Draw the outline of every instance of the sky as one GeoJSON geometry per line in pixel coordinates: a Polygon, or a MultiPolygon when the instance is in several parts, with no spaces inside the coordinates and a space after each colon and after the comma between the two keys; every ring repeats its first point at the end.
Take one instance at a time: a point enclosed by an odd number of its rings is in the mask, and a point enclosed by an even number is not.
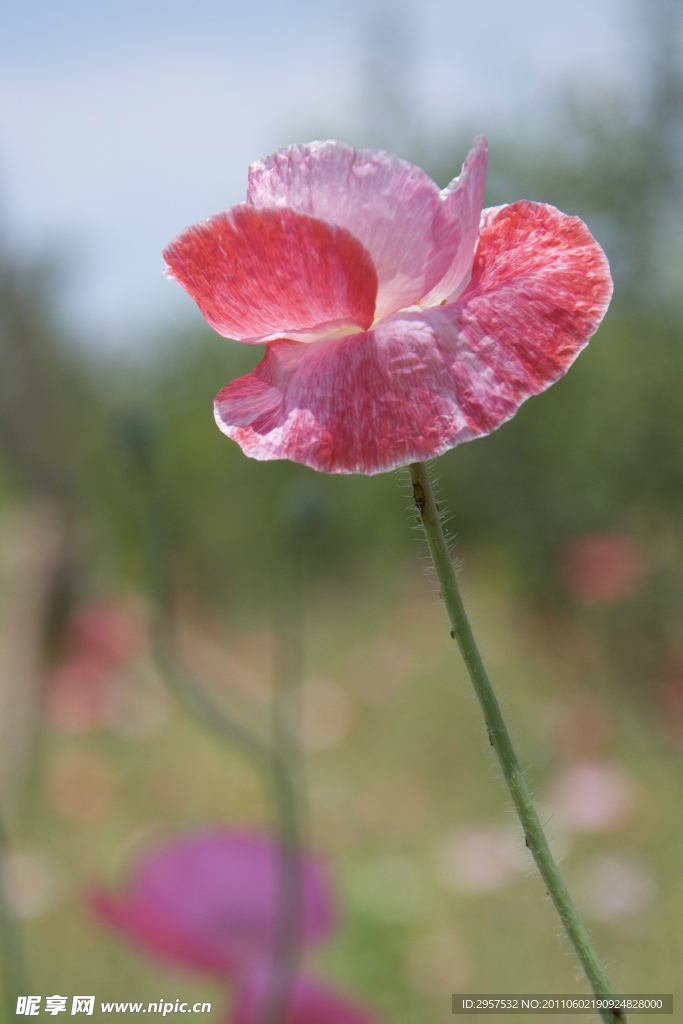
{"type": "MultiPolygon", "coordinates": [[[[24,257],[48,254],[64,281],[63,319],[71,332],[90,343],[112,348],[141,345],[146,332],[171,330],[195,317],[190,299],[163,275],[162,247],[185,226],[244,199],[248,163],[288,143],[326,136],[359,141],[364,125],[363,89],[367,74],[367,23],[380,8],[362,0],[263,0],[259,5],[233,0],[133,0],[99,3],[87,0],[9,0],[0,37],[0,229],[11,249],[24,257]]],[[[469,0],[374,0],[386,15],[402,19],[413,51],[408,83],[414,116],[425,134],[438,139],[470,126],[494,139],[520,122],[542,131],[552,97],[568,86],[584,91],[625,88],[633,76],[629,0],[469,0]]]]}

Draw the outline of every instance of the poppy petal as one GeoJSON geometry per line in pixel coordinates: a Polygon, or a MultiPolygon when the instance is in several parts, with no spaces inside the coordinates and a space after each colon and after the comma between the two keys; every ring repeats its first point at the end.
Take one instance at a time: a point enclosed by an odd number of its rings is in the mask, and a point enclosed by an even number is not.
{"type": "Polygon", "coordinates": [[[261,460],[287,458],[322,471],[376,473],[437,455],[457,444],[489,433],[512,416],[527,398],[544,390],[562,376],[599,326],[613,289],[606,256],[579,218],[569,217],[545,204],[522,202],[484,212],[478,249],[469,286],[457,302],[420,311],[408,311],[386,318],[367,333],[305,345],[286,340],[270,343],[264,359],[252,373],[228,385],[216,396],[215,413],[219,428],[239,443],[247,455],[261,460]]]}
{"type": "Polygon", "coordinates": [[[441,192],[435,182],[418,166],[383,151],[356,148],[335,140],[290,146],[251,166],[246,201],[254,207],[287,207],[343,227],[360,240],[370,254],[379,275],[376,320],[418,302],[456,267],[452,276],[462,278],[470,271],[482,202],[486,163],[481,157],[482,143],[479,139],[467,162],[461,189],[451,187],[441,192]]]}
{"type": "Polygon", "coordinates": [[[448,246],[453,255],[449,268],[436,286],[420,300],[420,305],[427,307],[455,300],[469,283],[479,232],[485,190],[488,153],[487,139],[482,135],[477,137],[459,175],[442,192],[442,202],[438,215],[439,234],[443,241],[440,246],[448,246]]]}
{"type": "MultiPolygon", "coordinates": [[[[261,962],[271,954],[279,896],[278,848],[269,836],[218,830],[194,834],[178,840],[147,856],[138,866],[131,887],[120,895],[101,894],[92,903],[99,916],[158,957],[193,968],[198,967],[224,974],[245,965],[261,962]]],[[[335,911],[330,883],[318,860],[308,855],[302,859],[302,884],[301,931],[303,943],[310,944],[325,938],[335,927],[335,911]]]]}
{"type": "MultiPolygon", "coordinates": [[[[306,975],[301,975],[293,982],[289,997],[287,1011],[282,1024],[359,1024],[373,1024],[375,1019],[363,1008],[359,1007],[331,988],[306,975]]],[[[263,1014],[267,994],[266,985],[266,971],[247,976],[238,989],[237,997],[228,1024],[259,1024],[264,1018],[263,1014]]]]}
{"type": "Polygon", "coordinates": [[[99,889],[88,894],[90,907],[101,921],[127,938],[162,962],[174,967],[180,967],[222,976],[230,975],[237,969],[238,963],[226,948],[219,949],[202,941],[202,937],[187,933],[174,927],[174,923],[166,918],[162,910],[131,895],[115,896],[99,889]]]}
{"type": "Polygon", "coordinates": [[[258,209],[242,204],[186,229],[164,251],[169,275],[181,284],[196,302],[205,318],[218,333],[238,340],[255,343],[284,335],[306,339],[341,330],[366,330],[373,322],[377,291],[377,274],[370,256],[361,243],[345,229],[289,209],[258,209]]]}

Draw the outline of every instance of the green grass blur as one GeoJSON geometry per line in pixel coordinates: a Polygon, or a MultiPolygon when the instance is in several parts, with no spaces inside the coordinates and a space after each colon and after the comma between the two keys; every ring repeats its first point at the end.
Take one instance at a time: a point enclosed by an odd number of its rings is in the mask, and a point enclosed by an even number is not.
{"type": "MultiPolygon", "coordinates": [[[[403,558],[391,574],[360,573],[355,581],[321,580],[309,592],[307,683],[316,697],[305,737],[309,843],[324,856],[336,880],[344,925],[331,946],[312,958],[317,969],[398,1024],[450,1020],[449,992],[581,992],[576,963],[525,849],[460,658],[453,651],[437,596],[412,559],[403,558]],[[501,863],[485,844],[474,851],[485,867],[448,868],[447,850],[482,830],[501,846],[501,863]]],[[[629,783],[628,812],[597,832],[575,833],[550,818],[549,827],[569,881],[615,984],[626,992],[674,991],[679,999],[683,904],[680,870],[683,835],[678,808],[683,780],[683,758],[645,697],[625,687],[605,653],[597,624],[532,608],[521,600],[500,549],[472,545],[460,578],[523,764],[533,766],[530,779],[543,808],[554,780],[567,766],[587,761],[612,764],[629,783]],[[610,871],[618,888],[611,898],[610,871]]],[[[140,697],[142,665],[136,664],[128,681],[132,701],[111,728],[72,736],[49,727],[41,734],[15,838],[16,849],[43,856],[54,892],[22,923],[35,992],[97,993],[98,1000],[209,999],[219,1020],[227,999],[220,986],[163,969],[100,928],[85,907],[84,892],[91,883],[122,885],[135,858],[175,835],[214,823],[268,828],[271,810],[256,777],[238,756],[220,749],[157,692],[152,710],[140,697]]],[[[257,723],[267,697],[264,615],[224,623],[219,640],[227,653],[224,680],[209,682],[221,705],[257,723]]],[[[215,624],[209,646],[218,642],[215,624]]]]}

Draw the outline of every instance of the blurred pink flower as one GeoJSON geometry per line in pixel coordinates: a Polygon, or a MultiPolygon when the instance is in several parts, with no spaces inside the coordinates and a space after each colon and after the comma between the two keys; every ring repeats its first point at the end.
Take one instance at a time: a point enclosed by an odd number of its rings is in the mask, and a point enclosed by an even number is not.
{"type": "Polygon", "coordinates": [[[637,916],[642,921],[646,911],[656,897],[657,885],[651,868],[647,864],[639,863],[630,856],[618,855],[599,856],[585,862],[576,869],[574,881],[588,915],[599,920],[619,922],[624,918],[637,916]]]}
{"type": "Polygon", "coordinates": [[[553,815],[553,823],[568,831],[579,833],[593,833],[607,830],[620,824],[630,816],[635,800],[635,786],[617,765],[606,762],[585,762],[572,765],[559,774],[551,785],[549,802],[553,815]]]}
{"type": "Polygon", "coordinates": [[[67,732],[81,732],[107,724],[111,719],[114,710],[115,698],[112,685],[112,674],[109,665],[83,658],[69,660],[58,666],[49,676],[47,704],[50,722],[67,732]]]}
{"type": "Polygon", "coordinates": [[[74,658],[90,658],[102,664],[108,664],[114,667],[119,667],[140,650],[144,642],[144,635],[140,624],[125,610],[114,601],[103,599],[93,601],[76,610],[67,622],[65,642],[68,651],[74,658]]]}
{"type": "Polygon", "coordinates": [[[669,654],[668,663],[662,673],[662,678],[658,685],[660,729],[667,740],[680,748],[683,744],[683,675],[682,658],[680,650],[674,650],[669,654]]]}
{"type": "MultiPolygon", "coordinates": [[[[342,998],[339,994],[310,976],[303,975],[297,978],[294,982],[289,1000],[288,1012],[284,1024],[371,1024],[372,1019],[368,1013],[342,998]]],[[[239,989],[237,1001],[230,1019],[230,1024],[261,1024],[267,984],[267,970],[251,972],[239,989]]]]}
{"type": "Polygon", "coordinates": [[[440,842],[435,851],[435,864],[437,875],[445,886],[455,891],[476,893],[499,889],[514,881],[515,877],[529,868],[530,864],[528,853],[520,844],[519,838],[514,831],[501,826],[492,825],[457,830],[440,842]]]}
{"type": "Polygon", "coordinates": [[[607,604],[629,599],[635,595],[647,570],[646,558],[635,539],[627,535],[606,533],[579,536],[567,545],[563,552],[561,562],[561,576],[567,592],[576,601],[591,605],[607,604]]]}
{"type": "Polygon", "coordinates": [[[661,684],[660,691],[662,702],[666,710],[676,712],[683,710],[683,675],[678,676],[673,676],[667,679],[661,684]]]}
{"type": "MultiPolygon", "coordinates": [[[[150,854],[138,867],[128,891],[115,895],[100,890],[92,894],[90,902],[101,919],[167,964],[234,979],[236,994],[230,1024],[260,1024],[272,966],[274,932],[278,900],[278,854],[272,839],[258,835],[215,830],[191,835],[150,854]]],[[[302,975],[296,979],[289,994],[286,1024],[371,1024],[372,1017],[314,978],[302,975]]],[[[311,945],[329,936],[337,925],[329,881],[317,860],[307,855],[302,864],[301,934],[304,945],[311,945]]]]}
{"type": "Polygon", "coordinates": [[[250,456],[262,460],[287,458],[326,472],[371,474],[435,456],[462,442],[489,433],[512,416],[528,397],[541,392],[563,375],[596,330],[610,301],[612,284],[606,257],[584,224],[548,205],[523,201],[482,211],[487,163],[487,140],[477,137],[458,177],[442,190],[417,166],[387,153],[329,141],[290,146],[250,167],[246,202],[185,230],[164,250],[169,273],[194,298],[204,316],[220,334],[248,343],[268,342],[265,358],[252,373],[224,387],[215,400],[218,426],[250,456]]]}
{"type": "Polygon", "coordinates": [[[66,656],[50,673],[47,680],[47,711],[52,723],[68,732],[80,732],[108,724],[114,714],[116,699],[116,683],[118,674],[142,647],[144,640],[142,629],[132,616],[112,601],[98,600],[81,607],[68,620],[65,630],[64,645],[66,656]]]}

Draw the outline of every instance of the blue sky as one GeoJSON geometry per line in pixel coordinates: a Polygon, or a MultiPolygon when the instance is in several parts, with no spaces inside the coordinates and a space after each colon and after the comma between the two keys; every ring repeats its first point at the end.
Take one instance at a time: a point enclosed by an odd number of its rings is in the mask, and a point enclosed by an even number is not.
{"type": "MultiPolygon", "coordinates": [[[[323,136],[357,139],[362,112],[360,63],[369,2],[328,0],[266,0],[259,5],[227,0],[123,0],[101,4],[86,0],[13,0],[0,33],[0,218],[14,248],[28,252],[48,249],[67,272],[69,285],[65,316],[77,332],[107,346],[133,345],[145,330],[193,316],[190,302],[162,274],[161,247],[184,226],[244,198],[247,163],[288,142],[323,136]]],[[[464,124],[488,133],[492,143],[521,119],[532,130],[541,131],[548,115],[548,98],[569,84],[582,90],[629,87],[634,78],[630,0],[476,0],[403,0],[403,9],[414,40],[414,107],[425,130],[441,138],[464,124]]]]}

